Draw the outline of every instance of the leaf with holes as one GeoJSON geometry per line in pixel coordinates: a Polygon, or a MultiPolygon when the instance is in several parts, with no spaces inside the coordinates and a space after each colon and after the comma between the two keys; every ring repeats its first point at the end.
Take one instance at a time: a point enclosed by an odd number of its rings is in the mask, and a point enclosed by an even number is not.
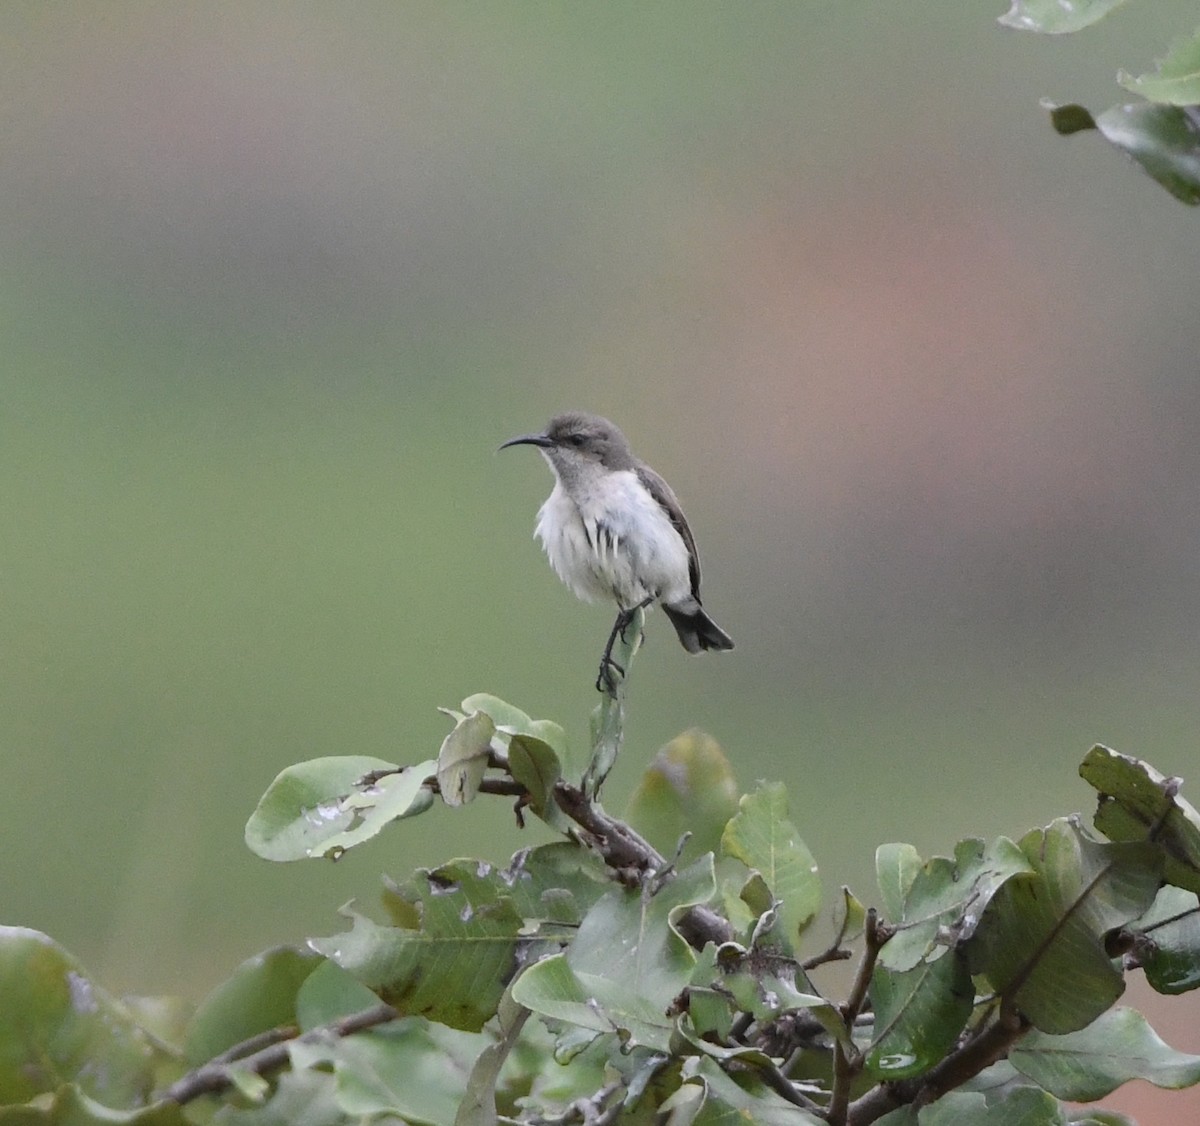
{"type": "Polygon", "coordinates": [[[310,940],[310,946],[340,966],[405,1014],[419,1014],[454,1028],[476,1031],[494,1014],[508,978],[514,973],[523,922],[496,871],[473,860],[458,860],[434,870],[421,870],[405,885],[393,889],[393,893],[411,905],[419,915],[419,927],[382,926],[353,911],[345,912],[352,921],[351,931],[327,938],[310,940]]]}
{"type": "Polygon", "coordinates": [[[1164,877],[1170,883],[1200,894],[1200,812],[1178,795],[1179,781],[1163,775],[1145,762],[1098,745],[1089,752],[1080,767],[1080,775],[1101,794],[1093,823],[1101,833],[1113,841],[1142,841],[1150,837],[1165,855],[1164,877]]]}

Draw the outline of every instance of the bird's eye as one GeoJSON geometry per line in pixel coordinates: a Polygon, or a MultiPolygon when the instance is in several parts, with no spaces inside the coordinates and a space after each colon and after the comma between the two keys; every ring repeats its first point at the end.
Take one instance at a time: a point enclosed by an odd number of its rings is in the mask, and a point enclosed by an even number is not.
{"type": "Polygon", "coordinates": [[[568,436],[568,441],[572,446],[579,447],[584,443],[584,436],[580,433],[573,433],[568,436]]]}

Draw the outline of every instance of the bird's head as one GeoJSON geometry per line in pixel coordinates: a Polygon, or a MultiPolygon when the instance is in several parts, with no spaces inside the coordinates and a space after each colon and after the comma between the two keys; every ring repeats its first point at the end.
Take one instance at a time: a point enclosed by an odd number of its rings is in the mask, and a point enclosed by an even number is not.
{"type": "Polygon", "coordinates": [[[570,474],[581,469],[588,463],[595,463],[609,470],[620,470],[634,468],[636,464],[624,435],[614,424],[602,417],[581,412],[568,412],[557,416],[551,420],[544,432],[520,436],[504,443],[499,449],[522,444],[532,445],[540,448],[557,472],[570,474]]]}

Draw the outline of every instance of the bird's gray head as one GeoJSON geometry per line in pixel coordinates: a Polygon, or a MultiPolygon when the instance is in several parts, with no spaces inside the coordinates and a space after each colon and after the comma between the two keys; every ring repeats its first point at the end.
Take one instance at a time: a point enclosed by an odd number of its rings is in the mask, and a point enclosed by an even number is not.
{"type": "Polygon", "coordinates": [[[521,444],[539,446],[560,477],[586,472],[589,465],[598,465],[611,471],[636,468],[636,463],[624,434],[612,423],[600,416],[579,412],[568,412],[554,417],[542,433],[521,436],[504,443],[499,449],[521,444]]]}

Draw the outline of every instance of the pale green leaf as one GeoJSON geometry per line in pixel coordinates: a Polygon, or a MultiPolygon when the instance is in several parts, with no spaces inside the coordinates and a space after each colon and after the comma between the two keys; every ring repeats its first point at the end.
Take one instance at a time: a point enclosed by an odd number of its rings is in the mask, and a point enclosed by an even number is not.
{"type": "Polygon", "coordinates": [[[833,918],[834,930],[840,944],[854,941],[862,935],[865,929],[866,907],[852,892],[848,886],[843,885],[841,900],[835,905],[833,918]]]}
{"type": "Polygon", "coordinates": [[[724,973],[714,980],[733,997],[740,1011],[749,1012],[759,1021],[775,1021],[790,1014],[803,1011],[812,1016],[832,1038],[841,1041],[847,1049],[854,1048],[846,1034],[845,1026],[839,1009],[820,995],[804,992],[798,989],[785,968],[779,966],[776,973],[762,966],[760,959],[752,955],[746,959],[736,971],[724,973]]]}
{"type": "Polygon", "coordinates": [[[263,1105],[247,1108],[226,1104],[214,1120],[222,1126],[346,1126],[344,1113],[335,1101],[335,1077],[327,1072],[308,1070],[288,1070],[279,1074],[275,1081],[275,1092],[263,1105]]]}
{"type": "Polygon", "coordinates": [[[1135,161],[1150,176],[1180,201],[1193,206],[1200,204],[1200,128],[1192,110],[1174,106],[1141,103],[1113,107],[1096,116],[1096,126],[1105,139],[1135,161]]]}
{"type": "Polygon", "coordinates": [[[1200,1083],[1200,1056],[1178,1052],[1166,1045],[1137,1011],[1120,1006],[1103,1014],[1087,1027],[1066,1035],[1047,1035],[1032,1031],[1009,1051],[1009,1060],[1020,1072],[1060,1098],[1076,1101],[1090,1101],[1101,1098],[1131,1079],[1141,1079],[1163,1088],[1176,1089],[1200,1083]]]}
{"type": "MultiPolygon", "coordinates": [[[[1018,1087],[1006,1091],[998,1097],[986,1097],[982,1094],[952,1091],[920,1110],[917,1119],[919,1126],[1066,1126],[1067,1120],[1065,1110],[1050,1094],[1032,1087],[1018,1087]]],[[[885,1117],[879,1120],[880,1126],[892,1126],[885,1117]]]]}
{"type": "Polygon", "coordinates": [[[343,805],[357,816],[356,822],[344,830],[328,837],[322,844],[320,854],[335,859],[351,848],[373,837],[394,821],[417,815],[429,809],[433,802],[433,794],[428,783],[436,766],[435,759],[426,761],[385,776],[369,786],[359,787],[344,799],[343,805]]]}
{"type": "Polygon", "coordinates": [[[704,853],[717,851],[726,823],[737,813],[739,792],[731,765],[716,741],[701,731],[693,729],[678,736],[659,750],[633,793],[627,811],[626,820],[664,855],[673,856],[685,834],[691,835],[679,857],[685,865],[704,853]]]}
{"type": "Polygon", "coordinates": [[[513,705],[487,693],[477,693],[464,699],[461,705],[464,716],[476,712],[488,715],[497,727],[506,727],[514,731],[528,731],[533,721],[529,715],[513,705]]]}
{"type": "MultiPolygon", "coordinates": [[[[503,882],[515,908],[525,921],[526,927],[545,923],[558,924],[568,928],[577,927],[588,910],[611,886],[606,867],[595,855],[563,840],[516,853],[508,867],[497,871],[497,877],[503,882]]],[[[480,862],[480,871],[490,871],[490,866],[480,862]]]]}
{"type": "Polygon", "coordinates": [[[498,1038],[483,1049],[475,1060],[454,1120],[454,1126],[496,1126],[498,1119],[496,1104],[496,1089],[501,1071],[513,1049],[530,1013],[528,1009],[517,1005],[506,992],[497,1011],[498,1038]]]}
{"type": "Polygon", "coordinates": [[[477,794],[487,766],[495,725],[491,717],[483,712],[473,712],[460,720],[444,739],[436,761],[436,774],[440,795],[448,806],[460,806],[474,799],[477,794]]]}
{"type": "Polygon", "coordinates": [[[463,1095],[464,1081],[477,1055],[493,1040],[490,1036],[463,1032],[415,1018],[405,1018],[347,1037],[330,1036],[319,1042],[307,1041],[292,1046],[293,1067],[308,1073],[332,1067],[335,1077],[334,1098],[339,1109],[353,1121],[377,1120],[383,1116],[395,1116],[414,1126],[452,1126],[463,1095]]]}
{"type": "Polygon", "coordinates": [[[1067,1120],[1070,1126],[1138,1126],[1136,1120],[1124,1114],[1101,1107],[1089,1107],[1081,1110],[1077,1109],[1069,1113],[1067,1120]]]}
{"type": "MultiPolygon", "coordinates": [[[[714,1058],[700,1056],[688,1061],[684,1069],[686,1075],[702,1082],[705,1098],[693,1121],[700,1126],[822,1126],[823,1120],[790,1103],[751,1073],[742,1075],[742,1082],[735,1082],[714,1058]]],[[[688,1083],[679,1089],[684,1091],[693,1084],[688,1083]]]]}
{"type": "Polygon", "coordinates": [[[288,767],[271,783],[245,827],[245,840],[251,851],[268,860],[287,861],[324,856],[338,857],[343,851],[378,833],[390,821],[427,809],[432,799],[425,783],[434,774],[433,760],[402,769],[382,760],[366,756],[343,756],[314,759],[288,767]],[[382,775],[377,782],[363,781],[369,775],[382,775]]]}
{"type": "Polygon", "coordinates": [[[1118,74],[1118,83],[1151,102],[1183,106],[1200,105],[1200,29],[1189,36],[1180,37],[1172,42],[1166,55],[1157,62],[1157,73],[1133,76],[1123,71],[1118,74]]]}
{"type": "Polygon", "coordinates": [[[876,848],[875,860],[877,883],[881,894],[886,920],[899,923],[904,913],[904,903],[915,880],[922,867],[922,862],[917,851],[912,845],[901,843],[888,843],[876,848]]]}
{"type": "Polygon", "coordinates": [[[566,954],[545,958],[524,971],[512,987],[514,1000],[537,1013],[599,1032],[616,1031],[632,1045],[641,1044],[667,1052],[674,1020],[667,1013],[682,988],[688,984],[697,956],[673,927],[673,919],[689,906],[709,901],[716,891],[711,857],[704,857],[652,895],[647,891],[614,887],[589,910],[566,954]]]}
{"type": "Polygon", "coordinates": [[[624,673],[613,671],[613,691],[601,691],[601,701],[593,711],[590,724],[592,739],[591,753],[581,784],[586,795],[595,796],[615,763],[624,739],[624,704],[627,681],[635,654],[640,647],[644,634],[645,612],[638,608],[623,633],[619,634],[611,656],[624,673]]]}
{"type": "Polygon", "coordinates": [[[754,793],[744,796],[739,803],[739,813],[727,824],[722,837],[722,850],[760,874],[778,905],[779,919],[779,935],[789,953],[797,950],[801,933],[819,909],[821,902],[821,888],[816,862],[787,816],[787,794],[782,784],[762,784],[754,793]]]}
{"type": "Polygon", "coordinates": [[[1125,1],[1123,0],[1033,0],[1012,0],[1011,10],[997,21],[1003,25],[1011,28],[1048,34],[1061,34],[1075,32],[1099,21],[1110,11],[1125,1]]]}

